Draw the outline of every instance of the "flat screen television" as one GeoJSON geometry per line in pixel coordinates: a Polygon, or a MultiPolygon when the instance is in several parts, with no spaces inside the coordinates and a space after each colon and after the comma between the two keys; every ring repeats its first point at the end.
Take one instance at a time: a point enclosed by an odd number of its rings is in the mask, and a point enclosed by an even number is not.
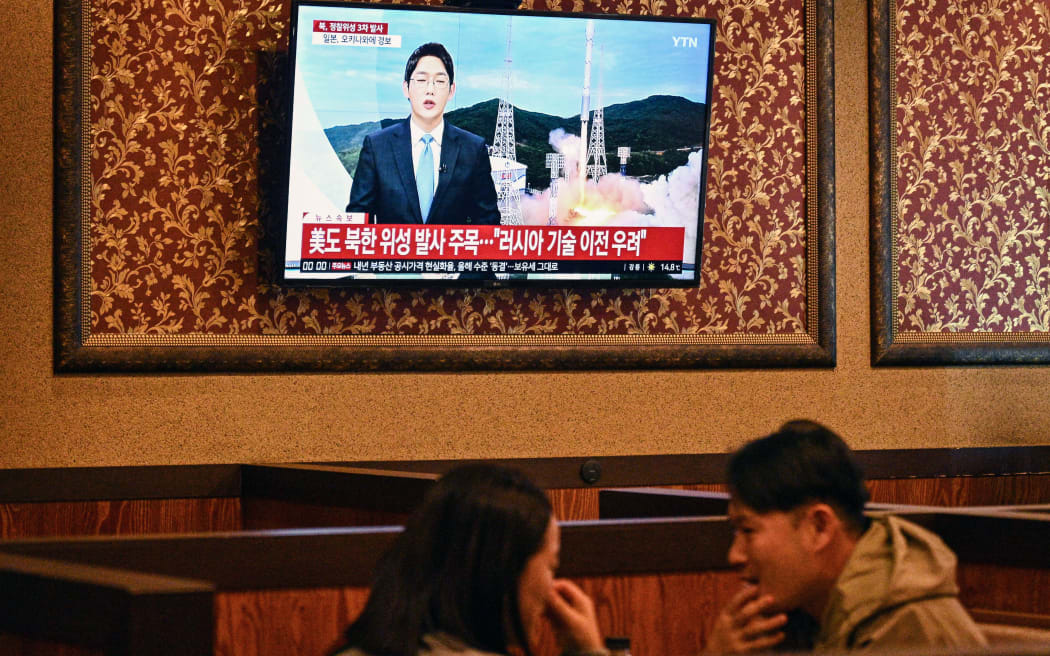
{"type": "Polygon", "coordinates": [[[691,286],[699,283],[709,133],[708,104],[712,91],[715,21],[710,19],[549,13],[297,0],[292,8],[288,183],[282,275],[286,286],[406,284],[668,286],[691,286]]]}

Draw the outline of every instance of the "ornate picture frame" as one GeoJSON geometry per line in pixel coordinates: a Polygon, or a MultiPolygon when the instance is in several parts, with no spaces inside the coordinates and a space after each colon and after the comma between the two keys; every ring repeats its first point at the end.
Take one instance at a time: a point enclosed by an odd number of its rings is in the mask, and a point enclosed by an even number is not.
{"type": "MultiPolygon", "coordinates": [[[[1021,311],[1008,315],[1030,299],[1017,297],[1027,284],[1023,276],[991,280],[982,261],[987,256],[1002,263],[1012,258],[1015,272],[1038,269],[1037,239],[1030,244],[998,238],[1006,230],[989,217],[978,217],[972,209],[981,199],[967,206],[963,187],[980,196],[980,179],[990,174],[978,153],[981,144],[969,151],[956,148],[957,135],[966,133],[967,110],[959,106],[967,93],[954,87],[942,93],[926,82],[930,73],[942,80],[962,79],[972,74],[962,52],[950,57],[940,48],[958,47],[969,31],[964,17],[950,18],[937,31],[943,38],[928,38],[919,46],[923,24],[943,17],[915,12],[895,0],[874,0],[869,3],[869,59],[872,358],[873,365],[1050,364],[1050,334],[1021,311]],[[936,121],[958,110],[963,117],[948,135],[936,121]],[[930,72],[935,66],[959,66],[959,70],[930,72]],[[944,224],[957,222],[961,227],[945,235],[944,224]],[[933,180],[938,171],[947,172],[944,180],[933,180]],[[982,255],[988,244],[999,252],[982,255]],[[937,272],[931,272],[929,262],[937,259],[937,272]],[[963,255],[946,255],[949,249],[961,250],[963,255]],[[911,33],[902,36],[902,19],[911,33]],[[964,176],[976,182],[959,182],[964,176]]],[[[1027,211],[1023,206],[1028,201],[1019,194],[1007,200],[1018,216],[1027,211]]],[[[995,131],[1020,117],[1020,113],[1004,120],[991,117],[995,131]]],[[[1001,38],[989,24],[987,38],[1001,38]]],[[[1026,147],[1019,142],[1007,145],[1007,150],[1026,147]]]]}
{"type": "Polygon", "coordinates": [[[835,365],[835,309],[833,0],[803,0],[805,58],[804,140],[805,176],[805,252],[799,259],[805,305],[805,322],[799,331],[707,333],[695,331],[649,333],[638,329],[620,334],[519,333],[487,334],[399,334],[356,332],[352,334],[299,334],[183,332],[103,331],[92,328],[91,232],[92,154],[92,33],[89,0],[60,0],[55,3],[54,152],[54,367],[57,373],[190,371],[219,372],[494,370],[773,367],[827,367],[835,365]]]}

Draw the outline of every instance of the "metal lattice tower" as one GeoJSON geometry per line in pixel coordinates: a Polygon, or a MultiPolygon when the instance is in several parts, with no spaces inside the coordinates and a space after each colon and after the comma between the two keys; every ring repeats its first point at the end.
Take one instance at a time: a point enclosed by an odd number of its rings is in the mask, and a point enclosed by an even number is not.
{"type": "Polygon", "coordinates": [[[601,106],[594,110],[588,153],[589,162],[588,167],[588,177],[596,179],[608,174],[605,145],[604,122],[604,110],[601,106]]]}
{"type": "Polygon", "coordinates": [[[511,17],[507,19],[507,47],[505,61],[505,73],[503,93],[499,102],[495,134],[491,151],[492,156],[502,157],[512,161],[516,161],[516,152],[513,107],[510,99],[511,91],[512,60],[511,53],[511,17]]]}
{"type": "Polygon", "coordinates": [[[564,155],[556,153],[548,153],[545,158],[547,167],[551,172],[549,200],[549,206],[548,225],[554,225],[557,217],[557,210],[558,194],[560,186],[560,176],[564,163],[564,155]]]}
{"type": "Polygon", "coordinates": [[[603,73],[602,64],[604,57],[604,47],[600,47],[599,52],[599,90],[597,106],[593,113],[592,125],[588,149],[588,162],[587,171],[590,178],[597,179],[608,173],[605,145],[603,96],[603,73]]]}
{"type": "MultiPolygon", "coordinates": [[[[516,162],[516,151],[513,106],[510,99],[511,93],[512,58],[511,54],[512,36],[512,17],[507,18],[507,47],[505,61],[505,73],[503,93],[499,102],[493,146],[490,151],[491,156],[504,158],[509,162],[516,162]]],[[[520,203],[521,191],[517,187],[512,176],[503,176],[497,189],[498,205],[501,216],[501,223],[507,225],[521,225],[523,221],[520,203]]]]}
{"type": "Polygon", "coordinates": [[[519,225],[523,224],[523,219],[520,202],[521,200],[521,190],[516,187],[512,183],[504,181],[499,186],[497,191],[498,201],[498,208],[501,215],[501,224],[506,225],[519,225]]]}

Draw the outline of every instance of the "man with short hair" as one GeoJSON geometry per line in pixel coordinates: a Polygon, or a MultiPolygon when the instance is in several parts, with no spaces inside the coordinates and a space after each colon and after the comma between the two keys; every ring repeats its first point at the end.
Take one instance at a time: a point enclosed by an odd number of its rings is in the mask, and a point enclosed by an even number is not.
{"type": "Polygon", "coordinates": [[[418,47],[407,60],[402,91],[412,107],[407,119],[365,137],[351,189],[347,212],[368,212],[373,223],[482,224],[500,224],[500,216],[487,148],[482,137],[444,122],[445,105],[455,94],[454,66],[451,56],[442,44],[428,42],[418,47]]]}
{"type": "Polygon", "coordinates": [[[707,646],[707,653],[739,653],[787,646],[823,650],[936,646],[981,646],[987,642],[958,600],[954,554],[937,536],[914,524],[893,516],[870,518],[863,513],[868,496],[863,477],[846,444],[830,430],[814,422],[796,421],[785,424],[776,433],[749,443],[731,456],[728,472],[730,493],[729,518],[735,530],[728,561],[739,569],[745,585],[723,609],[713,625],[707,646]]]}

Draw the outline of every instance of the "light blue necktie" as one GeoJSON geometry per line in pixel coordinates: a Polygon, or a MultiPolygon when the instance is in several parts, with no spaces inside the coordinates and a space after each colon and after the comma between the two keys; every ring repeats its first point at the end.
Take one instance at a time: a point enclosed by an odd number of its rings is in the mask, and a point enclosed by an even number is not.
{"type": "Polygon", "coordinates": [[[435,186],[434,177],[434,167],[433,152],[430,145],[434,140],[433,136],[425,133],[422,137],[424,148],[419,158],[416,175],[417,189],[422,219],[426,224],[433,198],[435,186]]]}

